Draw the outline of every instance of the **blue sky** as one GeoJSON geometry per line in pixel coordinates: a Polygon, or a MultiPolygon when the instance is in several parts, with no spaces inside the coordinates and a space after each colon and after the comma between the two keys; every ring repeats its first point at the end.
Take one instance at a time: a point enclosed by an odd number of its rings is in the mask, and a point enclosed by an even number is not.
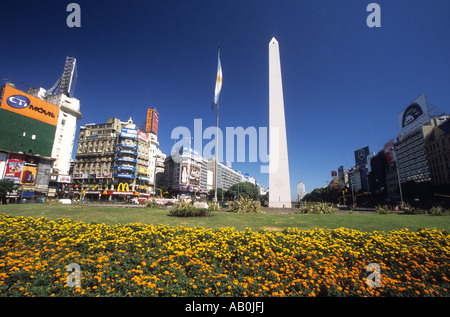
{"type": "MultiPolygon", "coordinates": [[[[381,150],[386,142],[399,134],[398,114],[422,93],[426,93],[429,104],[449,113],[450,102],[450,2],[446,0],[395,0],[383,1],[345,0],[250,1],[246,0],[208,1],[75,1],[81,6],[81,28],[69,28],[66,24],[68,1],[10,1],[1,5],[0,24],[2,47],[0,54],[0,78],[9,78],[21,89],[41,86],[49,89],[60,76],[66,55],[77,57],[78,63],[78,78],[75,95],[81,102],[82,119],[79,124],[106,122],[107,117],[117,117],[125,121],[131,115],[136,123],[144,122],[147,107],[156,107],[160,115],[158,138],[164,153],[168,155],[175,141],[171,139],[171,131],[178,126],[185,126],[193,131],[195,118],[203,119],[203,128],[215,125],[216,113],[211,111],[217,64],[217,48],[220,44],[223,73],[223,85],[220,100],[220,127],[267,127],[269,122],[268,111],[268,43],[273,36],[279,41],[283,77],[291,188],[295,198],[296,183],[302,178],[308,192],[330,180],[332,171],[343,165],[346,169],[354,165],[354,151],[368,145],[372,153],[381,150]],[[381,6],[381,28],[368,28],[366,7],[372,1],[381,6]]],[[[234,168],[255,177],[263,186],[268,187],[268,174],[259,174],[261,163],[235,163],[234,168]]]]}

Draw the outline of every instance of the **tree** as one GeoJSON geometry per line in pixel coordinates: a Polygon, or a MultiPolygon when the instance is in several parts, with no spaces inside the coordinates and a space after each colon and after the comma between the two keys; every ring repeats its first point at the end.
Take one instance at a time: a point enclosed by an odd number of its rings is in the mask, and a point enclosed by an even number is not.
{"type": "Polygon", "coordinates": [[[6,197],[7,193],[12,191],[14,186],[14,184],[11,180],[7,179],[4,179],[0,180],[0,201],[4,201],[2,200],[6,197]]]}
{"type": "Polygon", "coordinates": [[[255,185],[251,183],[247,182],[241,182],[233,185],[229,188],[225,194],[225,196],[231,199],[238,199],[241,197],[247,198],[251,198],[253,200],[258,200],[259,198],[259,194],[258,187],[255,185]]]}
{"type": "Polygon", "coordinates": [[[316,202],[320,202],[327,201],[327,189],[325,188],[316,188],[311,192],[306,195],[305,196],[302,200],[305,201],[316,202]]]}
{"type": "MultiPolygon", "coordinates": [[[[224,197],[224,192],[222,188],[217,188],[217,197],[218,201],[222,201],[224,197]]],[[[215,196],[215,190],[213,189],[208,192],[208,197],[210,200],[214,200],[215,196]]]]}
{"type": "Polygon", "coordinates": [[[269,202],[269,192],[266,192],[266,194],[261,196],[260,198],[260,202],[262,206],[268,206],[269,202]]]}

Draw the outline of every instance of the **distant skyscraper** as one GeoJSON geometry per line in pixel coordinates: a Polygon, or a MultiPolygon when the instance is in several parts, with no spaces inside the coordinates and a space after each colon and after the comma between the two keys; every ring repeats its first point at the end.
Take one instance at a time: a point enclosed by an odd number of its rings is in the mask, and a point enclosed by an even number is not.
{"type": "Polygon", "coordinates": [[[280,208],[292,208],[291,203],[291,199],[288,156],[285,120],[284,103],[282,81],[280,60],[279,47],[278,41],[273,37],[269,44],[269,119],[270,123],[269,136],[269,207],[280,208]]]}
{"type": "Polygon", "coordinates": [[[302,181],[301,181],[297,183],[297,189],[298,201],[301,201],[306,194],[305,185],[302,181]]]}

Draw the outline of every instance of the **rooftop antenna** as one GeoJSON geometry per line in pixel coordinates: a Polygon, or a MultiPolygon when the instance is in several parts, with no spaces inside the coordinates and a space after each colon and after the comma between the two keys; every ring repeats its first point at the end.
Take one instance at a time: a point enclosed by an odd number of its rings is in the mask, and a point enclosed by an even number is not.
{"type": "Polygon", "coordinates": [[[47,90],[46,95],[47,96],[59,94],[64,94],[69,97],[73,97],[74,93],[77,76],[77,66],[76,59],[73,57],[67,56],[66,59],[62,76],[59,78],[51,88],[47,90]]]}

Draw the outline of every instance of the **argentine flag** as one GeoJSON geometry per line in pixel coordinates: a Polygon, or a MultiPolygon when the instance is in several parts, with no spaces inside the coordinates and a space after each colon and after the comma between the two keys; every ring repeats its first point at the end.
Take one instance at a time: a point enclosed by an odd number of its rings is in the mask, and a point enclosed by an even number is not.
{"type": "Polygon", "coordinates": [[[222,71],[220,59],[220,48],[219,46],[218,59],[218,65],[216,83],[215,90],[215,94],[214,101],[212,105],[212,109],[214,109],[214,105],[217,105],[219,100],[219,96],[221,91],[222,85],[222,71]]]}

